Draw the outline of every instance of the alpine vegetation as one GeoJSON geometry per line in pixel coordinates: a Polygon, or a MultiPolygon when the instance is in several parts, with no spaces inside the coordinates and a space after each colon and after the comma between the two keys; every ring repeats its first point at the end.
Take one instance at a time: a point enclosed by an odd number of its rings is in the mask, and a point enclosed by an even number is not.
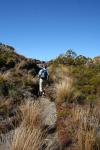
{"type": "Polygon", "coordinates": [[[14,48],[10,46],[4,44],[0,44],[0,150],[68,150],[99,150],[100,148],[100,86],[100,56],[93,58],[88,58],[81,55],[77,55],[74,51],[70,49],[63,54],[59,55],[56,59],[53,59],[47,62],[35,59],[25,58],[24,56],[17,54],[14,48]]]}

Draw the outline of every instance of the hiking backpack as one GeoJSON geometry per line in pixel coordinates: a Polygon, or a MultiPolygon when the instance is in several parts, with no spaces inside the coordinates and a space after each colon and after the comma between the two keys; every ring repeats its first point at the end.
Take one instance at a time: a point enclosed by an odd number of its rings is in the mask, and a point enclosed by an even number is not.
{"type": "Polygon", "coordinates": [[[45,80],[47,80],[48,74],[46,68],[45,70],[43,69],[41,73],[40,78],[41,78],[45,80]]]}

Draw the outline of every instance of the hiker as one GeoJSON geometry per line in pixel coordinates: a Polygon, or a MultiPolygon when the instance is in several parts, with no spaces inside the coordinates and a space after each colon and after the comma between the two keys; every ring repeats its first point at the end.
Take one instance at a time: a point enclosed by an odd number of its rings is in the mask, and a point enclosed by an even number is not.
{"type": "Polygon", "coordinates": [[[44,86],[46,85],[48,78],[48,74],[47,65],[44,65],[42,69],[40,70],[38,74],[39,80],[39,95],[41,96],[45,94],[44,91],[44,86]]]}

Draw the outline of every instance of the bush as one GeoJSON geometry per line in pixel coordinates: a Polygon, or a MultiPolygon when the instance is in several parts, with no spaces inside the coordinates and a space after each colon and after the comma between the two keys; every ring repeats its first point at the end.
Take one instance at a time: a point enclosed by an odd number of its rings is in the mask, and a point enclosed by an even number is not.
{"type": "Polygon", "coordinates": [[[13,59],[8,59],[6,63],[7,68],[13,68],[16,64],[15,60],[13,59]]]}
{"type": "Polygon", "coordinates": [[[3,68],[1,67],[6,67],[7,69],[12,68],[14,67],[16,63],[16,59],[14,53],[15,52],[9,51],[0,51],[0,67],[3,68]]]}
{"type": "Polygon", "coordinates": [[[2,75],[0,75],[0,95],[3,96],[7,96],[8,94],[8,82],[4,79],[2,75]]]}
{"type": "Polygon", "coordinates": [[[33,60],[29,59],[25,61],[24,60],[19,64],[18,69],[25,69],[29,70],[34,68],[35,70],[36,68],[36,73],[38,69],[39,70],[38,66],[37,65],[33,60]]]}

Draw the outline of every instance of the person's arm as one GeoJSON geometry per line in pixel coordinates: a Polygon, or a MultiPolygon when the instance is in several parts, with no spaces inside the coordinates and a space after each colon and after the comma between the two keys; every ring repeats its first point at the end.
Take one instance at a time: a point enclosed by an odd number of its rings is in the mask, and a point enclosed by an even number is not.
{"type": "Polygon", "coordinates": [[[42,71],[42,69],[41,69],[38,74],[39,79],[40,78],[42,71]]]}

